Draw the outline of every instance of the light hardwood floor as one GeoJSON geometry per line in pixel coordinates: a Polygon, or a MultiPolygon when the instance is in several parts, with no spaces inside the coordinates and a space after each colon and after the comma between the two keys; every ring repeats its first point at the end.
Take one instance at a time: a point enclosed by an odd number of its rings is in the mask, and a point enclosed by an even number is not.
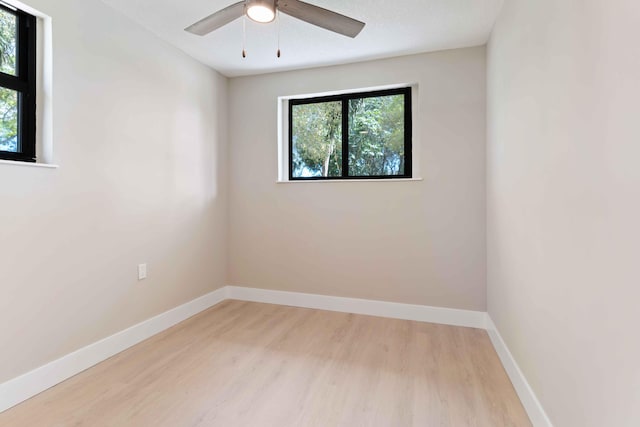
{"type": "Polygon", "coordinates": [[[531,425],[484,330],[238,301],[226,301],[86,371],[0,415],[0,426],[174,427],[235,426],[381,426],[390,427],[413,426],[484,426],[491,427],[531,425]]]}

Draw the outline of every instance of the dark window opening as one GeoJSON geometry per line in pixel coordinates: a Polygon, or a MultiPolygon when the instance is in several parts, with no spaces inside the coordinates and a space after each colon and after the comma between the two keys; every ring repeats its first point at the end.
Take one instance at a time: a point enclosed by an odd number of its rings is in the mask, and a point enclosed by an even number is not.
{"type": "Polygon", "coordinates": [[[19,10],[0,5],[0,159],[30,162],[35,162],[36,158],[36,51],[37,47],[36,34],[36,17],[19,10]]]}
{"type": "Polygon", "coordinates": [[[412,144],[411,88],[394,89],[361,93],[353,93],[324,97],[289,100],[289,180],[296,180],[412,178],[412,144]]]}

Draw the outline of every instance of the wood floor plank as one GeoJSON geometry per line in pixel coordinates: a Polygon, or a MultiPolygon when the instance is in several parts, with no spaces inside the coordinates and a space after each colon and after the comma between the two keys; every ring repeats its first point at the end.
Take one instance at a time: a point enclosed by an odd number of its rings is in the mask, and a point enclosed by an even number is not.
{"type": "Polygon", "coordinates": [[[1,414],[0,426],[24,427],[104,427],[315,426],[430,426],[525,427],[531,424],[484,330],[238,301],[226,301],[124,352],[1,414]]]}

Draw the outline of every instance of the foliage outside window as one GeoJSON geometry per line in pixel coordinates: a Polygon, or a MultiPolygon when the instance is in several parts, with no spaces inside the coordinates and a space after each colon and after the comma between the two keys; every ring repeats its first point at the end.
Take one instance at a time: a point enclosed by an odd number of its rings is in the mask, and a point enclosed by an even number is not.
{"type": "Polygon", "coordinates": [[[0,5],[0,159],[26,161],[35,162],[36,90],[36,18],[22,11],[0,5]]]}
{"type": "Polygon", "coordinates": [[[303,99],[293,99],[289,101],[289,179],[294,180],[408,178],[412,177],[411,162],[411,88],[399,88],[390,90],[303,99]]]}

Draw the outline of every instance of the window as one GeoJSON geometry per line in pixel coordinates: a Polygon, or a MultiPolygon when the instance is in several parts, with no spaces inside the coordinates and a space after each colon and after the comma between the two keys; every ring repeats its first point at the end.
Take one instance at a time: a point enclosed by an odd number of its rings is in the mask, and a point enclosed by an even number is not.
{"type": "Polygon", "coordinates": [[[412,138],[411,105],[411,88],[395,89],[362,93],[353,93],[324,97],[289,100],[289,180],[412,178],[411,146],[412,138]]]}
{"type": "Polygon", "coordinates": [[[13,9],[0,4],[0,159],[35,162],[36,156],[36,71],[36,18],[31,15],[17,9],[13,9]]]}

